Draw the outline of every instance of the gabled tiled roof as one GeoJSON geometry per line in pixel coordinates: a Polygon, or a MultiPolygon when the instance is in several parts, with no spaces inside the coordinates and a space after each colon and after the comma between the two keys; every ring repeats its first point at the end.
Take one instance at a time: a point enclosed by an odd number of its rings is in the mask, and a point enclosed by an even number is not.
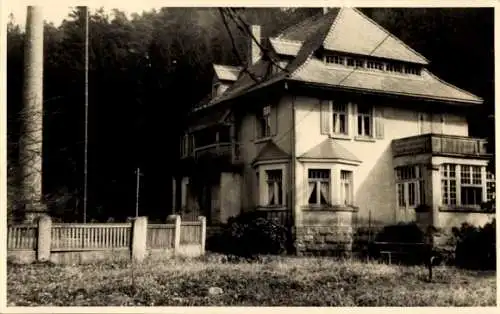
{"type": "Polygon", "coordinates": [[[375,71],[363,70],[352,71],[352,69],[342,68],[325,67],[322,61],[316,60],[310,60],[293,74],[290,79],[301,82],[305,82],[348,89],[366,90],[371,92],[398,95],[411,95],[431,99],[436,99],[466,102],[473,103],[481,103],[482,99],[441,80],[426,70],[423,70],[420,76],[392,75],[375,71]]]}
{"type": "Polygon", "coordinates": [[[316,159],[339,160],[343,160],[356,162],[360,163],[361,161],[352,153],[335,140],[331,138],[328,138],[308,151],[302,155],[297,158],[300,159],[316,159]]]}
{"type": "Polygon", "coordinates": [[[268,141],[260,151],[257,156],[254,160],[253,163],[261,161],[266,161],[287,159],[291,156],[285,152],[274,143],[275,142],[270,141],[269,143],[268,141]]]}
{"type": "Polygon", "coordinates": [[[423,57],[357,10],[352,8],[332,9],[327,14],[319,14],[285,30],[275,38],[271,39],[271,43],[276,50],[282,50],[283,54],[295,55],[294,59],[287,64],[286,71],[272,74],[270,61],[261,60],[248,69],[258,77],[257,82],[251,79],[247,73],[242,72],[238,80],[219,97],[210,101],[209,106],[238,97],[242,95],[273,84],[279,82],[288,80],[314,84],[318,85],[360,90],[393,95],[406,95],[438,100],[453,101],[464,103],[482,103],[482,99],[441,80],[428,71],[424,69],[421,76],[400,75],[383,72],[370,71],[366,69],[353,69],[330,66],[312,56],[321,48],[353,53],[377,56],[390,59],[425,64],[429,62],[423,57]],[[287,41],[299,41],[303,44],[298,49],[285,45],[287,41]]]}
{"type": "Polygon", "coordinates": [[[220,65],[214,64],[213,66],[216,75],[220,80],[235,81],[237,80],[240,72],[242,68],[240,67],[231,66],[227,65],[220,65]]]}
{"type": "Polygon", "coordinates": [[[306,40],[312,35],[317,32],[320,28],[326,25],[331,25],[336,18],[340,10],[339,8],[333,8],[325,14],[321,13],[308,18],[297,24],[291,26],[287,28],[279,34],[276,38],[286,40],[298,41],[302,42],[306,40]]]}
{"type": "Polygon", "coordinates": [[[230,86],[223,94],[216,98],[212,100],[209,104],[210,105],[221,102],[225,100],[233,98],[241,94],[248,88],[259,83],[263,82],[268,79],[271,73],[271,65],[269,61],[263,60],[261,59],[248,69],[248,72],[252,73],[252,76],[245,71],[241,73],[237,81],[230,86]],[[257,82],[253,79],[255,78],[257,82]]]}
{"type": "Polygon", "coordinates": [[[372,20],[356,9],[342,9],[339,13],[323,43],[324,48],[328,50],[338,51],[363,55],[369,55],[389,59],[422,64],[428,64],[428,60],[408,46],[372,20]]]}

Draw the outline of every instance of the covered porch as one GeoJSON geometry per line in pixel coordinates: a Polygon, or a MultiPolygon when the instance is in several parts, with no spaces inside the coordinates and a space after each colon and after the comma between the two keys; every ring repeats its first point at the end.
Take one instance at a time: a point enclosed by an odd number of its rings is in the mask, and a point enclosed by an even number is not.
{"type": "Polygon", "coordinates": [[[492,156],[486,152],[486,140],[471,137],[437,134],[431,134],[422,135],[393,140],[392,148],[397,200],[396,217],[398,221],[416,221],[423,226],[432,225],[439,228],[448,229],[458,226],[465,222],[475,225],[484,225],[495,211],[486,204],[495,200],[495,187],[494,174],[490,173],[487,168],[489,160],[492,156]]]}

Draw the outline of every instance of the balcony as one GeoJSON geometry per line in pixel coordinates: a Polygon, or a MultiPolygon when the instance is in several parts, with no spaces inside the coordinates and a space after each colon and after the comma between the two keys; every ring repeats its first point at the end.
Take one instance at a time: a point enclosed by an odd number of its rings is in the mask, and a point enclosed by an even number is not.
{"type": "Polygon", "coordinates": [[[392,140],[392,151],[394,157],[399,156],[421,154],[427,154],[465,157],[488,158],[492,154],[488,154],[486,148],[487,141],[483,139],[461,136],[437,134],[426,134],[422,135],[392,140]]]}
{"type": "Polygon", "coordinates": [[[183,159],[192,158],[196,162],[201,162],[205,161],[209,162],[216,161],[220,161],[231,164],[237,164],[241,162],[240,148],[240,144],[236,143],[222,142],[212,144],[199,147],[195,147],[191,152],[184,153],[181,157],[183,159]]]}

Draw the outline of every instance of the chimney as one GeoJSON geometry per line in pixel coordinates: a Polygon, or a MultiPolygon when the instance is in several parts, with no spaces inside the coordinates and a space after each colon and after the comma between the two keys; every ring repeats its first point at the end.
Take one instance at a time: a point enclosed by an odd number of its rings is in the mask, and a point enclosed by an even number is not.
{"type": "Polygon", "coordinates": [[[252,25],[251,28],[251,32],[253,36],[249,38],[249,54],[248,58],[249,62],[248,66],[250,66],[254,64],[261,58],[261,54],[262,54],[261,50],[258,44],[262,45],[260,44],[262,43],[261,36],[261,26],[259,25],[252,25]],[[259,43],[257,44],[255,41],[255,39],[259,43]]]}

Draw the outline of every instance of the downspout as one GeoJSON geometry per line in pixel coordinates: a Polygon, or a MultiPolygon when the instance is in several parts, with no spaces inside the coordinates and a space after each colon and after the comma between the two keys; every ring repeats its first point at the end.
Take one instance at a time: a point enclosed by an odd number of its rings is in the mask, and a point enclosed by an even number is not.
{"type": "MultiPolygon", "coordinates": [[[[296,180],[295,176],[296,160],[296,128],[295,124],[296,116],[295,95],[291,95],[292,113],[292,121],[291,144],[291,165],[290,169],[291,187],[291,212],[293,220],[293,224],[291,232],[293,240],[293,243],[295,243],[296,233],[296,228],[298,220],[295,210],[296,210],[296,180]]],[[[288,85],[285,81],[285,90],[288,91],[288,85]]]]}

